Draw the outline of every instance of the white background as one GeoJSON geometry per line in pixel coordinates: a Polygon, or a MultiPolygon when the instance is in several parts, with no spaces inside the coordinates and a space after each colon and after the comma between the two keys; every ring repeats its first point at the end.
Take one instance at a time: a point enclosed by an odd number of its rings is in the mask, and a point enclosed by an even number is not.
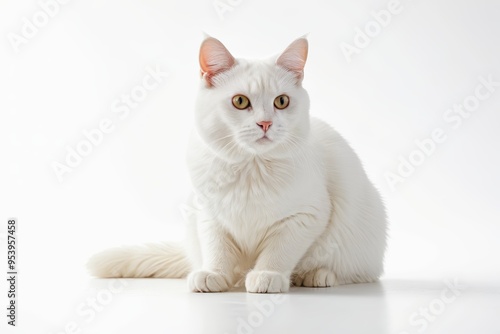
{"type": "MultiPolygon", "coordinates": [[[[73,316],[73,308],[94,288],[83,265],[93,253],[115,245],[182,239],[183,221],[179,208],[191,190],[184,161],[187,139],[193,124],[193,107],[199,81],[198,48],[205,32],[223,41],[235,57],[258,58],[280,53],[293,39],[308,33],[310,48],[304,84],[311,97],[311,114],[328,121],[347,138],[363,160],[369,175],[386,199],[390,221],[390,237],[384,280],[443,280],[447,277],[489,286],[500,279],[500,176],[500,112],[500,86],[456,129],[442,119],[447,110],[473,94],[481,76],[500,83],[500,3],[492,0],[470,1],[401,0],[401,11],[348,62],[340,47],[343,42],[354,45],[355,30],[374,20],[370,13],[387,8],[388,1],[296,1],[233,0],[231,9],[219,16],[212,0],[200,1],[69,1],[32,37],[15,49],[8,37],[21,33],[25,18],[31,20],[42,9],[37,1],[8,1],[0,4],[0,137],[1,162],[0,213],[3,254],[7,217],[19,218],[20,323],[44,333],[55,332],[73,316]],[[51,164],[65,161],[68,146],[73,148],[85,138],[81,131],[93,129],[106,117],[116,126],[88,156],[59,182],[51,164]],[[417,147],[414,141],[429,138],[434,129],[442,128],[448,138],[402,183],[391,189],[385,178],[386,173],[398,170],[399,156],[408,157],[417,147]],[[159,68],[169,76],[122,120],[113,111],[113,103],[139,85],[147,74],[146,67],[159,68]]],[[[2,279],[1,296],[7,287],[2,279]]]]}

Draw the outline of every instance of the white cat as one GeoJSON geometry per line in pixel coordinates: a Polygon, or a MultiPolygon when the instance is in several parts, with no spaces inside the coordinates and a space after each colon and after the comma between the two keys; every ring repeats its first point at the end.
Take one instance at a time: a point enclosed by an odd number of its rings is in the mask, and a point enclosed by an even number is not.
{"type": "Polygon", "coordinates": [[[196,109],[196,127],[188,151],[188,165],[194,188],[193,195],[189,202],[187,243],[183,245],[170,244],[115,248],[96,255],[89,262],[90,272],[99,277],[187,277],[189,289],[198,292],[213,292],[226,291],[244,279],[247,292],[272,293],[288,291],[291,283],[297,286],[326,287],[338,284],[373,282],[382,274],[387,225],[384,207],[379,194],[368,179],[356,154],[341,136],[327,124],[309,116],[309,97],[301,83],[309,45],[305,38],[296,39],[278,58],[261,61],[236,60],[219,40],[209,37],[203,41],[200,51],[201,82],[196,109]]]}

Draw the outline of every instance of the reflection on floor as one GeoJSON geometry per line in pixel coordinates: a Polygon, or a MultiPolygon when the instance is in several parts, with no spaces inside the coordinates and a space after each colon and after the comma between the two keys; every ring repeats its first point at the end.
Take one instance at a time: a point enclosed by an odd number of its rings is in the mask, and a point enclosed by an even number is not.
{"type": "Polygon", "coordinates": [[[339,286],[331,288],[292,288],[289,294],[249,294],[242,289],[225,293],[196,294],[187,292],[185,280],[136,279],[118,280],[96,280],[89,281],[96,297],[93,305],[87,305],[81,324],[84,333],[382,333],[500,333],[500,325],[496,319],[500,311],[500,285],[472,284],[453,279],[438,281],[383,280],[378,283],[339,286]]]}

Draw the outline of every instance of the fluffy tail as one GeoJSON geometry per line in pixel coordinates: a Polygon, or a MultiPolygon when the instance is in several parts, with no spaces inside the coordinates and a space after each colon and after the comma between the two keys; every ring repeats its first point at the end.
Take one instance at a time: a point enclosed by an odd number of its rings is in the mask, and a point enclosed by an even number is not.
{"type": "Polygon", "coordinates": [[[185,251],[179,244],[164,243],[162,244],[148,244],[143,246],[123,247],[113,248],[94,255],[88,262],[87,267],[92,275],[104,278],[119,277],[142,278],[183,278],[191,271],[191,265],[185,251]]]}

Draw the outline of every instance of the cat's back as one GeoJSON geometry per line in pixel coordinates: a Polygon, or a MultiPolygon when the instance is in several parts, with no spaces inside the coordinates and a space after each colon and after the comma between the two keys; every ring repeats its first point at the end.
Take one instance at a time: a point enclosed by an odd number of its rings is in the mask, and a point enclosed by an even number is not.
{"type": "Polygon", "coordinates": [[[313,146],[317,148],[319,154],[322,158],[323,165],[325,166],[325,173],[330,194],[334,196],[349,197],[349,194],[353,194],[362,189],[372,188],[371,184],[368,179],[365,172],[360,159],[353,149],[348,143],[334,128],[324,121],[316,118],[311,118],[311,139],[313,146]]]}
{"type": "Polygon", "coordinates": [[[327,153],[328,156],[332,156],[332,154],[339,155],[351,154],[354,153],[352,149],[344,138],[330,125],[326,122],[320,119],[311,116],[311,138],[313,145],[322,151],[321,154],[327,153]]]}

